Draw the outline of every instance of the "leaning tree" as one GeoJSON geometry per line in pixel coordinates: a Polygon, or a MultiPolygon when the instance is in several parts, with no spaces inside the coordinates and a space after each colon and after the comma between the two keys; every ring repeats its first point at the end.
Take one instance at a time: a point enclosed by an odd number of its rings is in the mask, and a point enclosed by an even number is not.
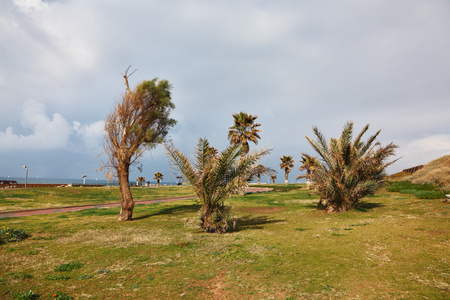
{"type": "Polygon", "coordinates": [[[145,80],[140,83],[133,89],[131,89],[128,80],[134,71],[128,75],[129,67],[123,76],[125,83],[126,89],[121,98],[111,111],[107,116],[105,122],[105,131],[104,150],[110,160],[101,167],[111,168],[115,169],[118,179],[121,197],[121,211],[119,216],[119,220],[131,220],[134,206],[134,202],[131,193],[129,180],[130,166],[139,166],[139,160],[145,151],[154,148],[158,144],[162,143],[170,128],[176,124],[176,120],[170,118],[170,113],[174,107],[174,105],[171,100],[171,86],[167,80],[158,80],[158,77],[151,80],[145,80]]]}
{"type": "Polygon", "coordinates": [[[381,131],[381,129],[365,141],[360,140],[367,131],[370,125],[366,125],[360,133],[353,140],[353,122],[347,122],[339,138],[331,138],[328,144],[322,133],[315,126],[313,129],[316,139],[306,137],[313,148],[319,155],[320,159],[314,166],[314,172],[312,172],[312,176],[315,188],[320,196],[320,200],[319,205],[324,205],[329,212],[337,211],[335,212],[347,211],[358,205],[363,197],[373,194],[382,186],[386,175],[385,168],[396,161],[386,162],[389,157],[393,156],[397,145],[390,143],[383,147],[379,142],[374,142],[381,131]]]}

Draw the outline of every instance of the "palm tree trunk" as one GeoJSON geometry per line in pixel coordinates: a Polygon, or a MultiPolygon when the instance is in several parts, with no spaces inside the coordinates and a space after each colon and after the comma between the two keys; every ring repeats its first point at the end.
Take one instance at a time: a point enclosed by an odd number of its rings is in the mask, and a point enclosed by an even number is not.
{"type": "Polygon", "coordinates": [[[285,185],[288,185],[288,173],[286,169],[285,172],[285,185]]]}
{"type": "Polygon", "coordinates": [[[132,215],[134,206],[134,202],[132,196],[129,181],[129,168],[119,167],[117,171],[118,171],[118,176],[119,186],[121,197],[121,211],[119,215],[119,220],[125,221],[129,221],[132,219],[132,215]]]}

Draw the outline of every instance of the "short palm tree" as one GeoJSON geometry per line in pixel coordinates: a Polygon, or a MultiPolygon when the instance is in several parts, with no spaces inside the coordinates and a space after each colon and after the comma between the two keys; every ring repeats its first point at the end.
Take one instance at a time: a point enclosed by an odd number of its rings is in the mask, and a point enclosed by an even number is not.
{"type": "Polygon", "coordinates": [[[171,144],[166,143],[165,147],[170,158],[191,185],[198,197],[202,206],[200,210],[200,226],[207,232],[225,233],[230,226],[230,209],[224,205],[225,200],[235,193],[239,187],[238,179],[249,171],[261,157],[267,153],[267,151],[262,151],[241,155],[246,151],[242,145],[232,145],[216,155],[211,155],[211,148],[207,139],[199,139],[195,153],[194,163],[191,163],[188,157],[178,150],[171,144]]]}
{"type": "Polygon", "coordinates": [[[260,184],[261,176],[265,175],[269,175],[269,176],[275,173],[277,173],[278,172],[269,167],[264,166],[264,165],[259,164],[255,166],[254,166],[250,172],[249,182],[250,180],[251,182],[254,178],[252,177],[256,177],[257,179],[258,184],[260,184]]]}
{"type": "Polygon", "coordinates": [[[277,178],[277,175],[275,174],[271,174],[270,177],[270,178],[272,181],[274,185],[277,178]]]}
{"type": "Polygon", "coordinates": [[[163,178],[164,180],[164,176],[163,174],[159,172],[155,172],[154,174],[154,178],[157,182],[157,186],[159,187],[160,186],[160,182],[163,178]]]}
{"type": "Polygon", "coordinates": [[[249,142],[258,143],[258,139],[260,139],[258,132],[261,131],[257,128],[261,125],[254,122],[258,117],[244,112],[240,112],[233,115],[234,121],[234,125],[231,127],[229,127],[228,139],[230,140],[230,145],[240,145],[244,146],[244,153],[249,153],[249,142]]]}
{"type": "Polygon", "coordinates": [[[297,176],[297,180],[302,178],[306,178],[307,189],[308,188],[309,189],[311,185],[312,181],[312,173],[314,172],[315,166],[319,163],[316,157],[313,157],[307,154],[303,153],[300,161],[301,165],[299,168],[300,172],[306,170],[306,174],[297,176]]]}
{"type": "Polygon", "coordinates": [[[145,177],[138,177],[137,180],[139,184],[140,187],[143,187],[143,183],[145,182],[145,177]]]}
{"type": "Polygon", "coordinates": [[[370,125],[366,125],[353,141],[353,122],[347,122],[343,129],[342,133],[338,139],[331,138],[328,144],[322,133],[314,126],[313,131],[317,139],[316,140],[306,137],[313,148],[319,155],[321,161],[316,165],[312,176],[315,183],[315,187],[321,198],[319,205],[324,205],[329,212],[335,211],[339,212],[349,210],[357,206],[362,198],[373,193],[382,186],[386,175],[385,168],[396,161],[386,162],[384,161],[395,154],[394,152],[397,147],[393,142],[383,147],[379,142],[374,142],[381,131],[368,138],[365,142],[361,140],[363,135],[368,129],[370,125]]]}
{"type": "Polygon", "coordinates": [[[279,159],[281,159],[280,168],[284,170],[285,172],[285,185],[289,184],[288,183],[288,175],[289,173],[292,169],[294,165],[294,161],[292,156],[284,156],[279,159]]]}

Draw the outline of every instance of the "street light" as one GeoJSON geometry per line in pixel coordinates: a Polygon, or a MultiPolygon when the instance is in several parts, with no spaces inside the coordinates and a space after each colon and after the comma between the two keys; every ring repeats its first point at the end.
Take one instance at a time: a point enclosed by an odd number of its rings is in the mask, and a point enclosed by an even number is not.
{"type": "Polygon", "coordinates": [[[27,188],[27,182],[28,170],[28,166],[25,165],[22,167],[26,169],[25,184],[25,188],[27,188]]]}

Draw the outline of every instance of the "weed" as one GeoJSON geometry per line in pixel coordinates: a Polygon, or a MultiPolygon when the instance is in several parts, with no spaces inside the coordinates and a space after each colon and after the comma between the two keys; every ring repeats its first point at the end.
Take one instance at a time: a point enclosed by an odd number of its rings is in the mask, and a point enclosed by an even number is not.
{"type": "Polygon", "coordinates": [[[75,269],[81,268],[83,265],[82,263],[78,262],[69,262],[71,263],[62,264],[55,267],[55,271],[71,271],[75,269]]]}
{"type": "Polygon", "coordinates": [[[38,299],[39,297],[39,295],[34,293],[33,291],[29,290],[24,292],[15,293],[12,295],[13,299],[20,300],[29,300],[38,299]]]}
{"type": "Polygon", "coordinates": [[[16,279],[31,279],[34,277],[31,274],[23,273],[19,274],[17,274],[13,275],[13,278],[16,279]]]}
{"type": "Polygon", "coordinates": [[[62,275],[46,275],[45,274],[44,279],[51,280],[69,280],[70,278],[70,276],[62,275]]]}
{"type": "Polygon", "coordinates": [[[10,227],[2,226],[4,227],[0,228],[0,244],[2,243],[1,241],[6,242],[18,242],[23,240],[29,237],[29,234],[27,233],[23,230],[10,227]]]}
{"type": "Polygon", "coordinates": [[[92,275],[83,274],[85,275],[80,275],[78,278],[78,280],[82,280],[89,279],[95,277],[92,275]]]}

